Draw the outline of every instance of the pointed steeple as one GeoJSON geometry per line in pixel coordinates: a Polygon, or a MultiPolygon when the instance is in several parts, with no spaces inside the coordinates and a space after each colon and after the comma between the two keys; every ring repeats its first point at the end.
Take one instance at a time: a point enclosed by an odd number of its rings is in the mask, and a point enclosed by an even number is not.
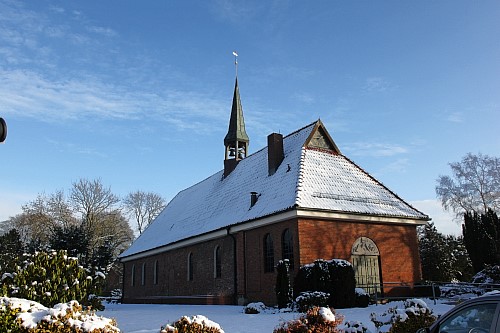
{"type": "Polygon", "coordinates": [[[238,81],[236,77],[231,113],[228,131],[224,139],[225,150],[224,175],[227,176],[236,166],[239,161],[247,156],[249,142],[249,138],[246,132],[241,102],[238,85],[238,81]]]}

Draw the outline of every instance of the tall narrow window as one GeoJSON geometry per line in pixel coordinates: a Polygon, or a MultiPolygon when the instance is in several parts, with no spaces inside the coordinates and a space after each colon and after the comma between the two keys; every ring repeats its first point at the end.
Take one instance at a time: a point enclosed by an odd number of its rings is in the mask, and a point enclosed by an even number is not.
{"type": "Polygon", "coordinates": [[[145,277],[146,271],[145,273],[146,267],[146,263],[144,263],[142,264],[141,275],[141,285],[145,286],[145,277]]]}
{"type": "Polygon", "coordinates": [[[135,286],[135,264],[132,265],[131,274],[131,286],[135,286]]]}
{"type": "Polygon", "coordinates": [[[274,270],[274,250],[273,241],[271,236],[269,233],[265,235],[264,240],[264,272],[273,272],[274,270]]]}
{"type": "Polygon", "coordinates": [[[194,274],[193,269],[194,268],[193,261],[193,254],[191,253],[189,253],[188,258],[188,262],[187,269],[188,267],[187,274],[187,280],[192,282],[194,274]]]}
{"type": "Polygon", "coordinates": [[[214,278],[220,278],[222,274],[221,275],[222,271],[221,254],[220,246],[216,246],[214,250],[214,278]]]}
{"type": "Polygon", "coordinates": [[[292,234],[289,229],[285,229],[285,230],[282,235],[282,258],[284,259],[288,259],[289,261],[289,266],[293,271],[294,265],[293,244],[293,239],[292,234]]]}
{"type": "Polygon", "coordinates": [[[156,286],[158,283],[158,260],[155,260],[153,270],[153,282],[156,286]]]}

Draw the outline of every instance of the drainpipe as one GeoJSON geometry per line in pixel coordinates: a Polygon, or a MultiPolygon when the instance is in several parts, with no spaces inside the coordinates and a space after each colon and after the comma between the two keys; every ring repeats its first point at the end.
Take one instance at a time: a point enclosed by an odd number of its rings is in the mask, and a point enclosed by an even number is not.
{"type": "Polygon", "coordinates": [[[237,304],[238,302],[238,289],[237,262],[237,242],[236,238],[230,231],[230,227],[229,227],[225,230],[227,231],[227,235],[231,237],[233,241],[233,258],[234,264],[233,262],[234,269],[234,273],[233,271],[234,277],[234,282],[233,280],[234,286],[234,303],[237,304]]]}

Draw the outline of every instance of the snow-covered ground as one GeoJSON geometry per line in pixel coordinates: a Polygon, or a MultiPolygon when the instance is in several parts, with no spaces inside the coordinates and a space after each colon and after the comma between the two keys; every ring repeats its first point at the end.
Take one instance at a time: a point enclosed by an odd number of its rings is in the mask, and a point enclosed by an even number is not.
{"type": "MultiPolygon", "coordinates": [[[[125,304],[106,304],[106,309],[98,314],[107,317],[115,319],[122,332],[129,333],[159,333],[162,325],[173,322],[183,316],[203,315],[209,319],[219,324],[226,333],[272,333],[273,329],[282,322],[297,318],[301,313],[274,313],[244,314],[242,306],[195,305],[175,305],[125,304]]],[[[337,309],[337,313],[344,315],[344,321],[360,321],[373,333],[377,332],[369,318],[370,312],[380,313],[396,305],[403,308],[402,302],[392,302],[384,305],[373,305],[366,308],[337,309]]],[[[443,314],[454,306],[438,302],[435,306],[433,300],[424,300],[436,315],[443,314]]]]}

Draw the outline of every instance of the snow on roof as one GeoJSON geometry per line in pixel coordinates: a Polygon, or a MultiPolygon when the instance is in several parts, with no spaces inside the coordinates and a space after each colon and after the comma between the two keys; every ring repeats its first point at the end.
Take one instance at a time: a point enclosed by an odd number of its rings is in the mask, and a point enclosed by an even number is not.
{"type": "Polygon", "coordinates": [[[178,193],[154,221],[133,243],[120,257],[125,257],[240,223],[253,220],[296,207],[341,212],[423,219],[428,217],[407,204],[344,156],[316,149],[310,149],[303,146],[317,125],[317,121],[285,137],[283,141],[284,149],[284,159],[274,174],[269,177],[268,170],[268,151],[266,147],[240,161],[236,168],[224,179],[223,170],[178,193]],[[258,199],[254,206],[250,205],[251,192],[257,192],[258,199]]]}

